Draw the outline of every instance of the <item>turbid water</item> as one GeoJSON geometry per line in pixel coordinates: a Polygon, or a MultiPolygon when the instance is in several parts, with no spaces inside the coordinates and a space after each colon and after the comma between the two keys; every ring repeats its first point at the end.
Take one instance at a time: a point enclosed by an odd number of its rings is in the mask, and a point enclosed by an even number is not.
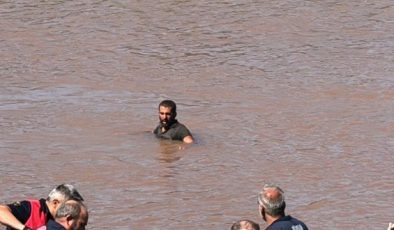
{"type": "Polygon", "coordinates": [[[191,1],[0,1],[0,172],[1,178],[0,203],[6,203],[31,197],[45,197],[55,185],[65,182],[74,184],[84,197],[90,211],[89,229],[229,229],[232,223],[241,218],[250,218],[265,226],[257,211],[257,194],[265,182],[276,183],[286,191],[288,213],[302,220],[312,229],[385,229],[389,221],[394,221],[394,156],[394,5],[392,1],[336,1],[191,1]],[[157,106],[160,100],[170,98],[178,103],[178,119],[189,127],[197,142],[184,149],[181,143],[156,140],[150,132],[158,123],[157,106]]]}

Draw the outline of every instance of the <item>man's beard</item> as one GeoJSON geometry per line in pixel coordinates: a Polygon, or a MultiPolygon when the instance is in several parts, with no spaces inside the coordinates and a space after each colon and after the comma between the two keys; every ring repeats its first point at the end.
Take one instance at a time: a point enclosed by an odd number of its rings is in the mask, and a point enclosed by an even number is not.
{"type": "Polygon", "coordinates": [[[172,124],[176,122],[176,120],[172,118],[168,119],[168,120],[166,119],[161,120],[160,118],[160,126],[165,129],[168,129],[172,124]]]}

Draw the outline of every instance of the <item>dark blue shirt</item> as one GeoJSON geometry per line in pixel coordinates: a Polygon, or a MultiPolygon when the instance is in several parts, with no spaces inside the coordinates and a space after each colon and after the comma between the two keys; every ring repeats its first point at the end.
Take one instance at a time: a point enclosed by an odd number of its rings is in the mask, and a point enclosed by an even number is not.
{"type": "Polygon", "coordinates": [[[48,221],[46,228],[46,230],[66,230],[62,225],[51,219],[51,220],[48,221]]]}
{"type": "Polygon", "coordinates": [[[174,123],[170,125],[169,129],[164,132],[163,133],[161,129],[162,127],[163,126],[159,125],[155,128],[154,133],[157,136],[155,137],[166,139],[174,140],[178,140],[183,141],[183,138],[187,136],[191,136],[191,135],[190,131],[186,128],[186,126],[182,124],[175,120],[175,122],[174,123]]]}
{"type": "Polygon", "coordinates": [[[289,215],[287,216],[285,216],[275,221],[269,226],[265,229],[268,230],[308,230],[307,226],[302,222],[297,219],[292,217],[289,215]]]}

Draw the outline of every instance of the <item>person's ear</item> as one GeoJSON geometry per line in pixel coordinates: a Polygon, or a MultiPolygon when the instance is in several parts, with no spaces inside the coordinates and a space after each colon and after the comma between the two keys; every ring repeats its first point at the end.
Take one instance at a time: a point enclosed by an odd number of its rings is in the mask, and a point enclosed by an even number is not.
{"type": "Polygon", "coordinates": [[[260,216],[263,217],[264,210],[262,209],[264,209],[262,205],[258,204],[258,208],[260,216]]]}
{"type": "Polygon", "coordinates": [[[268,220],[266,218],[266,214],[265,209],[262,205],[261,208],[261,215],[264,221],[268,220]]]}
{"type": "Polygon", "coordinates": [[[72,225],[74,220],[71,215],[67,215],[66,218],[66,222],[67,226],[71,226],[72,225]]]}

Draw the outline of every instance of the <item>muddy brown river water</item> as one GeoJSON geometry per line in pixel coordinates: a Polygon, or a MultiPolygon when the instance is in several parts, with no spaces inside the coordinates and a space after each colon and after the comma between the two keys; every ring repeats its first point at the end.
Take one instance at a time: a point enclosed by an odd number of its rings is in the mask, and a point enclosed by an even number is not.
{"type": "Polygon", "coordinates": [[[286,191],[287,213],[302,220],[312,229],[386,229],[388,222],[394,222],[394,2],[390,0],[366,1],[309,0],[251,1],[188,1],[184,0],[78,1],[53,0],[49,1],[0,1],[0,203],[6,203],[27,198],[44,198],[55,185],[65,182],[75,184],[85,199],[91,215],[87,229],[230,229],[231,224],[241,218],[250,218],[265,226],[257,211],[257,194],[265,182],[276,183],[286,191]],[[183,149],[181,143],[156,140],[150,132],[158,123],[157,104],[168,97],[178,103],[178,119],[189,127],[197,142],[183,149]]]}

